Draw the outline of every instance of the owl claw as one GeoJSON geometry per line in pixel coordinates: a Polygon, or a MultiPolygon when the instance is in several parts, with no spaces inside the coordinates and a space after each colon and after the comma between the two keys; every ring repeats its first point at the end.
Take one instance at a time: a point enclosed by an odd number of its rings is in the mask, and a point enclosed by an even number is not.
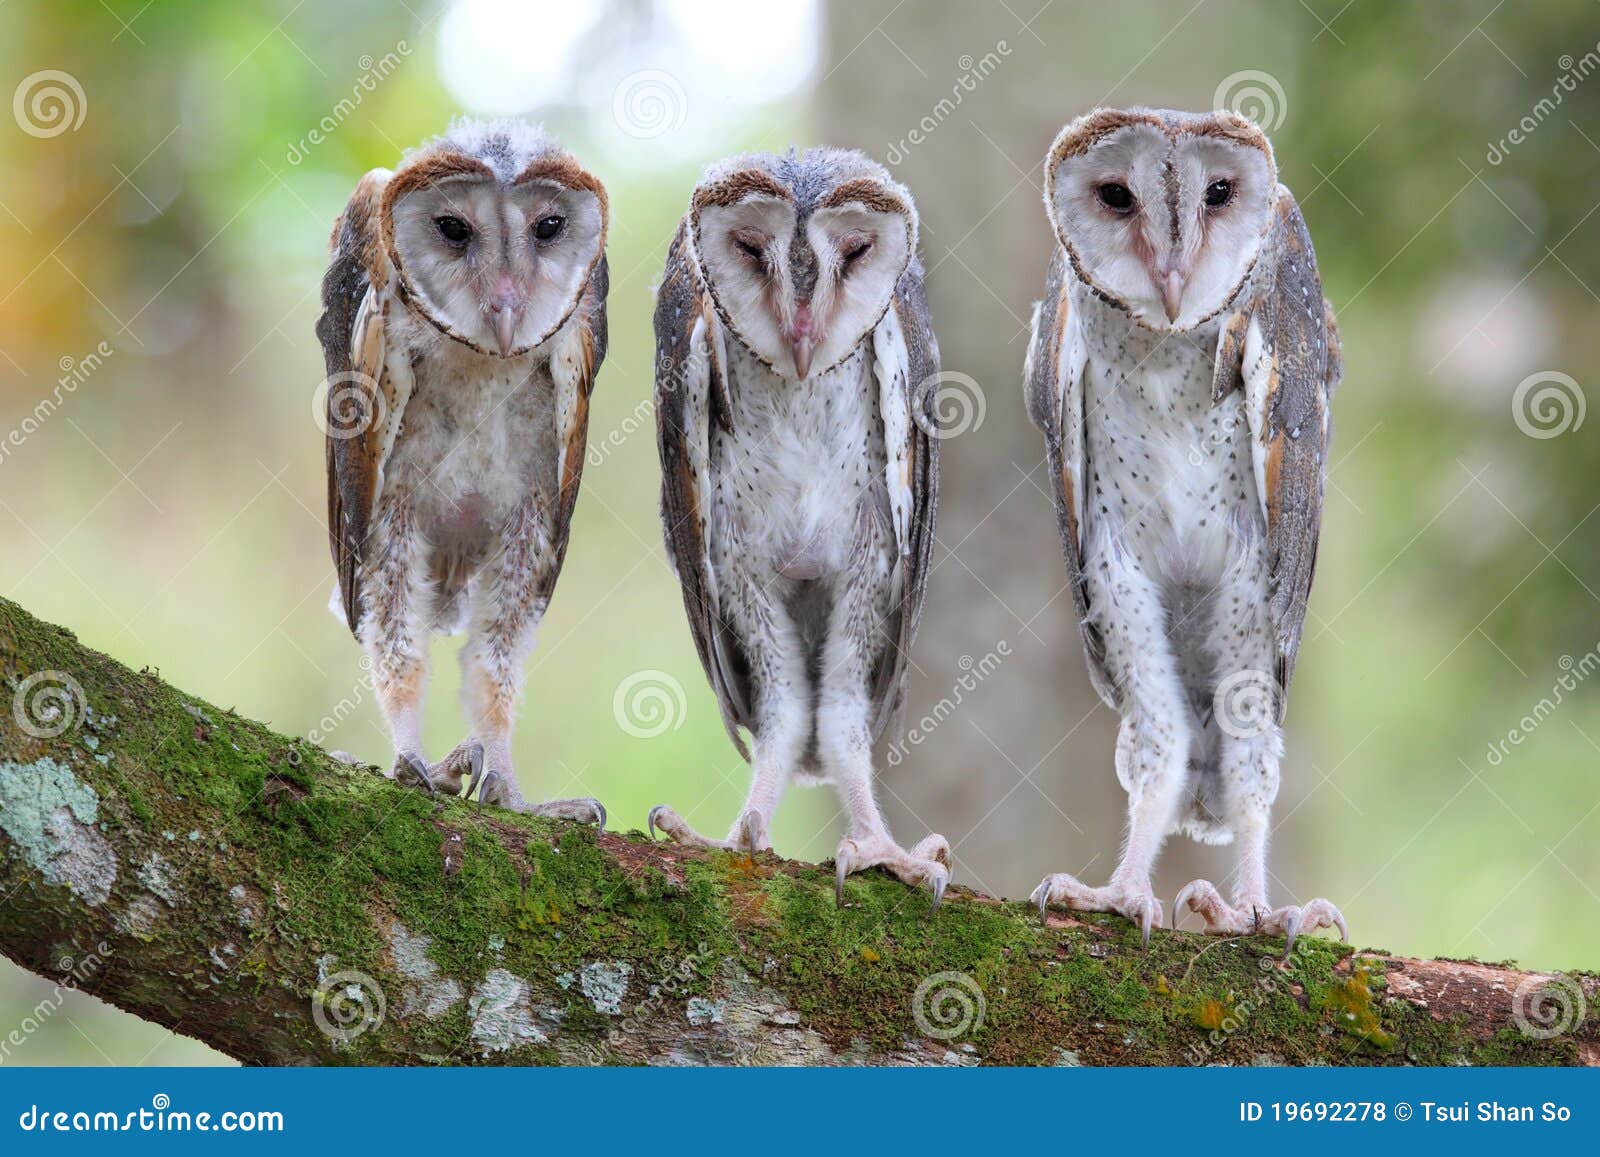
{"type": "Polygon", "coordinates": [[[426,764],[415,756],[403,755],[397,758],[394,768],[394,779],[402,785],[424,790],[431,795],[437,795],[437,790],[430,777],[426,764]]]}
{"type": "Polygon", "coordinates": [[[1114,882],[1104,887],[1088,887],[1070,874],[1063,873],[1045,877],[1032,895],[1041,910],[1041,920],[1051,903],[1070,910],[1114,912],[1139,927],[1144,946],[1148,947],[1151,929],[1164,926],[1162,907],[1146,882],[1142,887],[1131,884],[1114,882]]]}
{"type": "Polygon", "coordinates": [[[844,908],[844,886],[847,875],[879,865],[912,887],[927,883],[934,893],[930,914],[940,906],[949,881],[948,846],[943,837],[931,835],[907,852],[886,835],[844,839],[835,853],[835,898],[837,907],[844,908]]]}
{"type": "Polygon", "coordinates": [[[647,828],[650,838],[653,842],[658,838],[657,827],[657,820],[659,816],[665,809],[665,805],[657,805],[651,808],[647,816],[647,828]]]}
{"type": "Polygon", "coordinates": [[[1234,905],[1225,902],[1214,885],[1204,880],[1196,880],[1185,886],[1175,900],[1174,923],[1178,919],[1185,905],[1205,919],[1207,934],[1246,935],[1281,935],[1286,939],[1285,956],[1287,960],[1300,936],[1321,928],[1336,928],[1345,942],[1349,939],[1346,923],[1339,909],[1323,898],[1314,899],[1303,906],[1287,906],[1272,910],[1263,902],[1234,905]]]}

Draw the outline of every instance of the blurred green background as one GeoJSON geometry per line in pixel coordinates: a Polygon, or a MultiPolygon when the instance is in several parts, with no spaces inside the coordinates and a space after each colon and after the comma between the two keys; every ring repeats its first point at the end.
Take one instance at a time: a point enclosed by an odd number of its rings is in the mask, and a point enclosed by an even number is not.
{"type": "MultiPolygon", "coordinates": [[[[918,649],[911,719],[961,702],[882,777],[892,825],[907,843],[937,829],[955,844],[958,882],[1016,898],[1056,869],[1101,879],[1114,863],[1124,803],[1111,766],[1115,717],[1090,697],[1062,573],[1039,441],[1020,405],[1026,321],[1052,245],[1039,199],[1040,158],[1062,122],[1098,103],[1240,108],[1263,121],[1309,221],[1346,344],[1321,564],[1295,690],[1272,863],[1279,902],[1325,894],[1344,908],[1356,942],[1417,955],[1481,956],[1550,969],[1600,966],[1600,655],[1597,421],[1583,422],[1600,344],[1600,9],[1590,0],[1515,6],[1332,0],[1101,5],[1015,0],[962,3],[421,0],[378,3],[14,0],[0,8],[0,74],[15,93],[0,155],[0,591],[95,646],[218,703],[387,765],[388,743],[345,630],[330,615],[322,438],[311,414],[322,361],[312,333],[328,230],[357,178],[466,113],[540,118],[610,186],[611,351],[592,406],[591,454],[566,569],[532,661],[516,751],[529,796],[597,794],[624,828],[667,800],[708,831],[732,821],[747,783],[699,670],[660,543],[651,391],[651,291],[676,221],[703,163],[735,150],[828,141],[885,157],[918,198],[932,301],[946,368],[972,376],[978,425],[947,443],[937,565],[918,649]],[[656,724],[627,714],[639,672],[666,692],[656,724]],[[970,691],[958,681],[993,651],[1000,668],[970,691]],[[343,701],[354,712],[329,732],[318,722],[343,701]]],[[[6,1063],[221,1063],[203,1046],[73,993],[6,1063]]],[[[841,833],[830,793],[791,794],[773,832],[780,853],[825,859],[841,833]]],[[[437,643],[427,739],[437,755],[462,735],[452,640],[437,643]]],[[[1225,875],[1229,851],[1174,843],[1157,874],[1164,897],[1197,874],[1225,875]]],[[[0,1031],[21,1024],[53,986],[0,960],[0,1031]]]]}

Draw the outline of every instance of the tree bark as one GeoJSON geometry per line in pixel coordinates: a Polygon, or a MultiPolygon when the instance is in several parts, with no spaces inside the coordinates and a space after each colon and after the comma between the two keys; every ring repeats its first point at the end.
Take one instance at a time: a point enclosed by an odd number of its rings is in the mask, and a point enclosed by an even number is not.
{"type": "Polygon", "coordinates": [[[1282,941],[1157,931],[1146,950],[1128,923],[1110,915],[1040,920],[1032,908],[954,889],[935,915],[925,897],[876,872],[850,879],[836,908],[831,870],[776,859],[696,851],[426,796],[168,686],[152,671],[134,672],[0,599],[0,655],[10,694],[0,713],[0,950],[17,963],[254,1064],[613,1063],[1001,1064],[1396,1063],[1593,1064],[1600,1060],[1594,974],[1555,977],[1473,962],[1406,959],[1305,937],[1285,962],[1282,941]]]}

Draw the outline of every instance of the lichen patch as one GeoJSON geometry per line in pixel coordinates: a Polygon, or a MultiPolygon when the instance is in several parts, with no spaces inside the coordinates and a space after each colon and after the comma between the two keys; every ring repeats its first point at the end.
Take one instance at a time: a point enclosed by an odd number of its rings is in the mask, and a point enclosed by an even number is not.
{"type": "Polygon", "coordinates": [[[469,1015],[472,1025],[471,1038],[483,1048],[484,1055],[547,1042],[548,1038],[535,1022],[528,986],[524,980],[504,969],[492,969],[469,998],[469,1015]]]}
{"type": "Polygon", "coordinates": [[[70,766],[46,757],[25,765],[9,760],[0,763],[0,826],[28,863],[41,872],[49,884],[67,886],[93,907],[105,902],[117,878],[117,858],[109,842],[95,826],[99,817],[99,797],[92,787],[78,780],[70,766]]]}
{"type": "Polygon", "coordinates": [[[429,954],[432,937],[414,934],[397,921],[393,921],[387,929],[387,940],[396,971],[407,980],[402,996],[401,1016],[417,1012],[431,1019],[439,1018],[463,998],[463,991],[457,979],[441,975],[439,967],[429,954]]]}

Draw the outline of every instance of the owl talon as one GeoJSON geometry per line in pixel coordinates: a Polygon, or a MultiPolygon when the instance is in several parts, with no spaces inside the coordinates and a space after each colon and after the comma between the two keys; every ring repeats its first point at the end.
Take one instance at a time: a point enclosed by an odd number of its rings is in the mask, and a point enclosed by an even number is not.
{"type": "Polygon", "coordinates": [[[1348,930],[1341,912],[1325,899],[1315,899],[1302,906],[1289,906],[1273,909],[1260,902],[1236,905],[1226,903],[1214,885],[1204,880],[1196,880],[1185,886],[1179,893],[1174,905],[1174,924],[1181,917],[1184,906],[1204,917],[1206,934],[1283,936],[1286,940],[1285,955],[1287,960],[1300,936],[1321,928],[1338,929],[1342,940],[1348,942],[1348,930]]]}
{"type": "Polygon", "coordinates": [[[948,884],[950,870],[945,862],[949,855],[947,842],[940,835],[929,836],[909,851],[898,846],[886,835],[844,839],[835,853],[835,883],[836,905],[842,908],[844,904],[844,882],[848,875],[876,866],[882,867],[906,884],[915,887],[927,882],[934,894],[933,910],[939,906],[948,884]]]}
{"type": "Polygon", "coordinates": [[[1146,882],[1142,887],[1116,882],[1097,888],[1086,886],[1071,874],[1062,873],[1045,877],[1032,896],[1043,914],[1049,906],[1054,905],[1072,910],[1110,912],[1120,915],[1138,927],[1144,944],[1148,946],[1151,929],[1164,926],[1162,907],[1146,882]]]}
{"type": "Polygon", "coordinates": [[[656,841],[658,837],[657,828],[657,822],[658,816],[665,810],[665,805],[656,805],[650,809],[647,815],[647,830],[652,842],[656,841]]]}
{"type": "Polygon", "coordinates": [[[403,755],[397,758],[393,771],[395,781],[403,786],[424,790],[431,795],[437,795],[437,790],[431,779],[425,762],[415,756],[403,755]]]}

